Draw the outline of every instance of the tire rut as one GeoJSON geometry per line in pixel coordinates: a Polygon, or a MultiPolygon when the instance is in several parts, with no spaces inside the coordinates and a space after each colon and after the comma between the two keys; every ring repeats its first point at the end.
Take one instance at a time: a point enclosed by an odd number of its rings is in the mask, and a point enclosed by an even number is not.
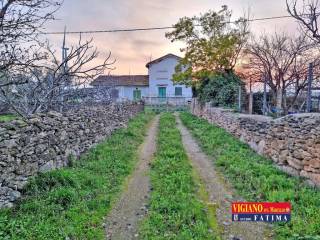
{"type": "Polygon", "coordinates": [[[219,224],[219,231],[221,227],[221,239],[240,240],[263,240],[272,239],[272,232],[269,225],[263,223],[251,222],[232,222],[231,217],[231,203],[234,201],[244,200],[234,194],[234,192],[225,179],[215,169],[212,160],[207,155],[203,153],[201,149],[186,127],[182,123],[178,115],[176,115],[177,124],[182,136],[183,144],[193,167],[196,170],[204,184],[209,197],[210,203],[207,204],[216,205],[216,217],[219,224]]]}
{"type": "Polygon", "coordinates": [[[150,182],[149,176],[148,174],[151,161],[156,150],[156,137],[159,121],[159,116],[156,116],[149,128],[143,144],[139,147],[139,160],[135,169],[129,179],[125,189],[120,198],[115,204],[108,216],[106,222],[106,240],[124,240],[137,239],[139,238],[138,231],[138,225],[147,213],[147,205],[149,200],[150,182]]]}

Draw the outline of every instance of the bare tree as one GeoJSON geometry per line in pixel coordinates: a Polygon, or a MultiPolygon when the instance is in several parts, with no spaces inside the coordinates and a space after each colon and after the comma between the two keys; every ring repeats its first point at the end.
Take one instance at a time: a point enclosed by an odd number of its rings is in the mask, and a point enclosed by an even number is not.
{"type": "Polygon", "coordinates": [[[295,18],[297,20],[301,27],[304,32],[313,39],[317,41],[319,44],[320,40],[319,25],[320,8],[319,1],[317,0],[310,0],[306,1],[296,0],[286,0],[287,10],[291,16],[295,18]]]}
{"type": "Polygon", "coordinates": [[[44,59],[44,55],[38,53],[37,38],[38,34],[41,30],[41,27],[49,20],[53,19],[53,15],[61,4],[61,0],[0,0],[0,70],[1,74],[0,79],[0,87],[2,87],[24,83],[27,79],[13,78],[7,78],[7,72],[13,73],[14,72],[19,72],[26,66],[32,65],[37,61],[44,59]]]}
{"type": "Polygon", "coordinates": [[[268,36],[264,35],[257,39],[252,40],[246,51],[249,62],[247,68],[250,68],[252,78],[262,81],[263,77],[266,77],[267,84],[270,88],[273,96],[273,103],[277,108],[278,110],[282,110],[286,113],[294,104],[301,91],[305,88],[307,83],[306,78],[308,70],[308,63],[313,62],[315,67],[319,66],[319,52],[314,43],[312,43],[306,35],[301,35],[296,37],[292,37],[284,33],[276,33],[272,36],[268,36]],[[293,95],[292,101],[288,105],[287,98],[288,94],[293,95]]]}
{"type": "Polygon", "coordinates": [[[47,58],[42,61],[42,63],[36,66],[32,65],[27,66],[19,75],[10,75],[7,77],[13,79],[10,81],[24,83],[13,86],[0,87],[2,98],[21,116],[26,117],[37,112],[44,112],[53,109],[57,110],[57,106],[62,110],[65,105],[69,102],[77,99],[77,94],[80,94],[82,88],[97,76],[103,73],[107,70],[112,70],[113,61],[111,61],[111,53],[99,63],[95,63],[99,56],[97,49],[92,46],[92,40],[84,41],[80,39],[78,44],[71,47],[69,52],[63,61],[59,61],[55,52],[48,43],[46,47],[47,58]]]}

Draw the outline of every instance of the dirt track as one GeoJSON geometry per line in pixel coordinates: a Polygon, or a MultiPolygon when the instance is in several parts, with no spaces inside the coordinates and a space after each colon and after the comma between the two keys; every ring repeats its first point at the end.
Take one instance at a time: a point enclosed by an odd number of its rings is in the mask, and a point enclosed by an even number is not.
{"type": "Polygon", "coordinates": [[[192,165],[199,175],[205,186],[206,190],[209,195],[210,204],[213,204],[217,206],[216,211],[217,221],[219,224],[222,231],[222,239],[235,239],[249,240],[272,239],[270,229],[268,225],[262,223],[246,222],[231,222],[231,202],[241,200],[240,198],[235,196],[234,193],[223,177],[217,173],[211,159],[209,159],[207,155],[203,153],[198,144],[193,138],[188,130],[182,123],[178,115],[176,115],[177,124],[182,136],[183,144],[190,159],[192,165]]]}
{"type": "Polygon", "coordinates": [[[129,179],[126,188],[120,198],[111,211],[107,218],[106,225],[106,235],[108,240],[122,240],[139,239],[138,233],[138,225],[141,219],[146,215],[147,211],[146,206],[149,200],[150,180],[148,175],[150,163],[156,150],[156,136],[159,119],[157,115],[151,124],[144,142],[139,150],[139,161],[135,170],[129,179]]]}

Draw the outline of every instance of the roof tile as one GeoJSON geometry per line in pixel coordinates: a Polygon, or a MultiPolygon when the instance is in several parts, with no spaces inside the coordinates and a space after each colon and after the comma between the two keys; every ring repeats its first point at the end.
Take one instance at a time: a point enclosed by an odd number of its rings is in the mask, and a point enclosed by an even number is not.
{"type": "Polygon", "coordinates": [[[98,77],[90,84],[93,86],[114,86],[112,87],[119,86],[149,86],[149,76],[147,75],[102,75],[98,77]]]}

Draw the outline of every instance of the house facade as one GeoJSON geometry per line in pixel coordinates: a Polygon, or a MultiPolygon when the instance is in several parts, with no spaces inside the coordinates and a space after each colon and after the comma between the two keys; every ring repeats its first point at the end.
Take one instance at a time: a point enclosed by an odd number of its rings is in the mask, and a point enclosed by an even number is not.
{"type": "Polygon", "coordinates": [[[164,56],[147,63],[146,67],[148,68],[148,75],[136,75],[100,76],[90,84],[95,87],[103,86],[113,88],[113,98],[119,101],[131,101],[143,99],[151,99],[180,98],[186,101],[190,100],[192,97],[192,88],[184,85],[174,83],[172,79],[174,73],[180,57],[172,54],[168,54],[164,56]]]}

